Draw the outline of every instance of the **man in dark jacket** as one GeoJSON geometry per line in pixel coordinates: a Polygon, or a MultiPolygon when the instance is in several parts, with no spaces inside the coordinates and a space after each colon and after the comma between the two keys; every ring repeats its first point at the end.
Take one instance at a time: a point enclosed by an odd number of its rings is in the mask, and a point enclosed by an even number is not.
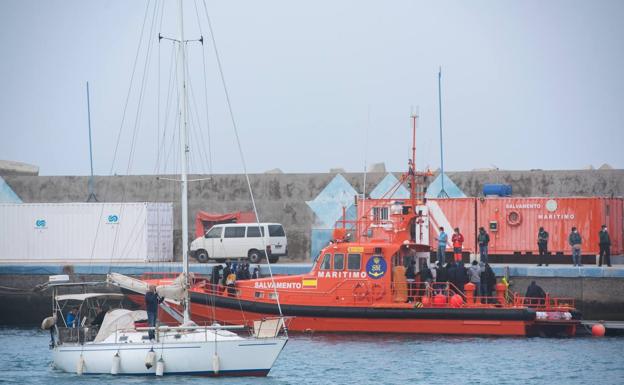
{"type": "Polygon", "coordinates": [[[603,258],[604,256],[604,261],[607,265],[607,266],[611,267],[610,254],[610,249],[611,243],[609,234],[607,230],[607,226],[603,224],[599,233],[599,247],[600,251],[599,258],[599,266],[602,266],[603,262],[603,258]]]}
{"type": "Polygon", "coordinates": [[[468,274],[463,262],[458,262],[457,271],[456,269],[457,279],[457,284],[462,293],[464,292],[464,287],[468,282],[468,274]]]}
{"type": "Polygon", "coordinates": [[[581,249],[582,239],[576,227],[572,227],[571,232],[569,236],[569,243],[572,248],[572,254],[573,262],[574,266],[578,266],[578,267],[582,266],[581,259],[581,249]]]}
{"type": "Polygon", "coordinates": [[[490,238],[489,234],[485,231],[484,227],[480,227],[479,229],[478,240],[477,238],[481,257],[480,261],[484,263],[488,263],[488,258],[489,254],[488,247],[490,239],[490,238]]]}
{"type": "Polygon", "coordinates": [[[415,267],[415,260],[412,259],[408,265],[405,272],[405,276],[407,283],[408,293],[407,298],[408,296],[408,302],[413,302],[415,291],[416,272],[415,267]]]}
{"type": "Polygon", "coordinates": [[[215,265],[212,270],[210,284],[211,282],[211,288],[213,292],[216,292],[218,288],[219,282],[221,279],[221,271],[223,267],[220,265],[215,265]]]}
{"type": "Polygon", "coordinates": [[[543,300],[546,296],[546,294],[542,288],[538,285],[537,285],[535,281],[532,281],[528,288],[526,292],[525,297],[527,297],[527,304],[530,305],[542,304],[543,300]]]}
{"type": "MultiPolygon", "coordinates": [[[[548,245],[549,235],[547,231],[545,231],[543,227],[540,227],[538,233],[538,240],[537,240],[539,256],[538,259],[538,266],[542,266],[542,263],[544,263],[544,258],[547,254],[548,250],[547,245],[548,245]]],[[[545,265],[548,266],[547,259],[545,265]]]]}
{"type": "MultiPolygon", "coordinates": [[[[150,285],[148,290],[145,295],[145,300],[146,310],[148,317],[148,325],[151,327],[156,327],[157,317],[159,304],[163,302],[164,298],[159,296],[156,291],[156,286],[150,285]]],[[[155,339],[155,331],[150,329],[148,333],[150,340],[155,339]]]]}

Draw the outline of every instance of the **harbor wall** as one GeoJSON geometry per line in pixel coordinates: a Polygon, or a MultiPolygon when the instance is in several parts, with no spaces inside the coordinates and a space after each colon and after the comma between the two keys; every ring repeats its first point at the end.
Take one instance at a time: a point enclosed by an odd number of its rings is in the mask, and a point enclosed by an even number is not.
{"type": "MultiPolygon", "coordinates": [[[[334,172],[313,174],[251,174],[250,178],[260,218],[263,222],[278,222],[285,226],[289,243],[289,254],[292,259],[305,260],[310,258],[311,231],[316,218],[306,201],[313,201],[336,176],[334,172]]],[[[515,196],[542,196],[557,197],[580,196],[624,196],[624,170],[602,170],[548,171],[525,171],[447,172],[448,176],[469,196],[479,196],[484,183],[502,183],[511,185],[515,196]]],[[[195,213],[199,210],[217,213],[253,210],[244,175],[212,175],[211,179],[189,183],[189,238],[193,238],[195,213]]],[[[179,189],[177,183],[154,176],[95,176],[94,181],[94,191],[99,202],[174,202],[174,219],[179,217],[179,189]]],[[[85,202],[88,196],[88,176],[40,176],[4,175],[4,180],[24,203],[85,202]]],[[[363,173],[342,173],[344,177],[356,191],[363,191],[363,173]]],[[[372,191],[387,174],[383,173],[368,173],[366,191],[372,191]]],[[[174,239],[178,240],[181,226],[179,221],[174,221],[174,239]]],[[[180,246],[178,241],[174,246],[174,254],[179,258],[180,246]]],[[[208,178],[208,175],[192,175],[190,179],[208,178]]]]}

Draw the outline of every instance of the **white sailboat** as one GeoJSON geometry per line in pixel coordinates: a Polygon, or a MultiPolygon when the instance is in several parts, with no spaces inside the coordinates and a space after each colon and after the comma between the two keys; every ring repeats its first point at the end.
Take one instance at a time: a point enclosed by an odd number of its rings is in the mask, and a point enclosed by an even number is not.
{"type": "MultiPolygon", "coordinates": [[[[64,371],[84,374],[157,375],[231,375],[266,376],[288,340],[284,327],[283,319],[279,318],[256,322],[251,334],[244,326],[224,326],[220,325],[198,326],[190,319],[190,300],[188,291],[190,280],[188,260],[188,229],[187,174],[189,158],[187,139],[187,127],[184,32],[182,0],[178,0],[179,6],[179,29],[178,44],[181,63],[178,67],[180,94],[179,110],[182,166],[181,179],[181,196],[183,263],[183,272],[173,285],[157,288],[158,292],[170,302],[182,306],[183,314],[180,326],[138,327],[135,321],[147,319],[145,311],[134,311],[119,309],[107,312],[99,329],[85,325],[90,306],[100,303],[121,294],[100,293],[60,294],[59,290],[77,286],[67,282],[67,276],[51,277],[49,285],[53,290],[53,315],[45,320],[41,327],[52,330],[51,350],[55,367],[64,371]],[[65,304],[73,301],[79,303],[78,325],[68,324],[64,318],[65,304]],[[150,340],[148,334],[154,328],[156,339],[150,340]],[[242,336],[233,331],[239,331],[248,335],[242,336]]],[[[147,288],[143,282],[117,274],[109,274],[108,283],[144,294],[147,288]]]]}

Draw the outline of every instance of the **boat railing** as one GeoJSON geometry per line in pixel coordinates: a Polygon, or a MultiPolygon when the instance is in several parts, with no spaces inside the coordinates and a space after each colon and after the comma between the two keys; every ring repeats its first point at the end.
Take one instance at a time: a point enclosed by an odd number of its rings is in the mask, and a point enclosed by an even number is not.
{"type": "Polygon", "coordinates": [[[544,298],[538,297],[526,297],[514,292],[513,297],[514,306],[524,306],[536,309],[538,311],[569,311],[575,309],[575,298],[563,298],[553,297],[547,293],[544,298]]]}
{"type": "Polygon", "coordinates": [[[75,344],[78,343],[82,344],[86,342],[90,342],[94,340],[97,334],[99,329],[96,327],[56,327],[57,337],[57,344],[61,345],[65,343],[71,343],[75,344]]]}

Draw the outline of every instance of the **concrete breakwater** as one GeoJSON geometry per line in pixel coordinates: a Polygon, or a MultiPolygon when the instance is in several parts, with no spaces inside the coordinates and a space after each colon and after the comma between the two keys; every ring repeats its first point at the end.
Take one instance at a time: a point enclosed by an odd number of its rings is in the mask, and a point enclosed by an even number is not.
{"type": "MultiPolygon", "coordinates": [[[[299,256],[302,260],[309,260],[311,245],[310,233],[316,219],[306,202],[314,200],[337,174],[331,173],[313,174],[256,174],[249,176],[254,191],[260,218],[263,222],[276,222],[284,224],[288,236],[290,256],[299,256]]],[[[542,171],[528,171],[448,172],[448,176],[469,196],[479,196],[484,183],[503,183],[512,185],[514,196],[548,196],[555,197],[578,196],[624,196],[624,170],[542,171]]],[[[211,175],[211,179],[189,184],[189,223],[192,239],[194,232],[194,214],[200,210],[217,213],[237,211],[250,211],[252,207],[244,175],[211,175]]],[[[96,197],[102,202],[174,202],[174,218],[179,218],[179,189],[176,183],[151,176],[96,176],[94,181],[96,197]]],[[[27,176],[5,175],[4,180],[25,203],[84,202],[88,195],[88,178],[79,176],[27,176]]],[[[343,175],[356,191],[363,191],[363,173],[344,173],[343,175]]],[[[370,173],[367,177],[366,191],[370,191],[388,174],[384,173],[370,173]]],[[[174,220],[174,255],[180,256],[180,220],[174,220]]],[[[205,175],[194,175],[193,179],[209,177],[205,175]]]]}
{"type": "MultiPolygon", "coordinates": [[[[511,283],[511,290],[523,294],[530,282],[534,280],[547,292],[556,297],[573,298],[584,319],[599,320],[624,320],[624,268],[618,267],[609,269],[594,267],[575,268],[568,266],[530,267],[519,265],[494,265],[494,271],[498,277],[508,273],[511,283]]],[[[0,325],[14,325],[37,324],[45,317],[49,315],[51,304],[51,293],[47,291],[35,291],[34,288],[46,282],[49,275],[66,273],[71,276],[72,281],[104,281],[108,272],[113,271],[138,277],[145,272],[181,272],[181,264],[172,264],[142,264],[118,266],[112,269],[107,266],[91,265],[60,266],[56,265],[0,265],[0,306],[3,310],[0,314],[0,325]]],[[[304,263],[298,264],[277,264],[272,267],[275,274],[301,274],[309,271],[311,265],[304,263]]],[[[207,274],[212,267],[208,265],[193,264],[190,270],[198,273],[207,274]]],[[[114,291],[118,290],[101,285],[97,290],[114,291]]],[[[262,273],[266,274],[267,270],[266,266],[261,266],[262,273]]]]}

